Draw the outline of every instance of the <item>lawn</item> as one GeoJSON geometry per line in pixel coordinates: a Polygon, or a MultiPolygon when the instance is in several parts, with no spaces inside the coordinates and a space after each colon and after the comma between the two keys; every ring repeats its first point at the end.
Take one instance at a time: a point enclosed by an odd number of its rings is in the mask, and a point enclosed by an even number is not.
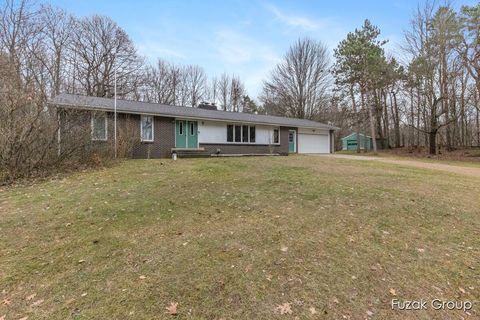
{"type": "Polygon", "coordinates": [[[479,318],[480,278],[480,179],[437,171],[411,168],[376,162],[301,156],[286,157],[159,160],[131,160],[103,170],[83,172],[57,180],[0,190],[0,319],[185,319],[444,319],[479,318]],[[392,298],[403,300],[422,299],[473,301],[474,305],[468,314],[461,311],[391,311],[392,298]],[[177,316],[170,315],[165,307],[177,302],[177,316]]]}

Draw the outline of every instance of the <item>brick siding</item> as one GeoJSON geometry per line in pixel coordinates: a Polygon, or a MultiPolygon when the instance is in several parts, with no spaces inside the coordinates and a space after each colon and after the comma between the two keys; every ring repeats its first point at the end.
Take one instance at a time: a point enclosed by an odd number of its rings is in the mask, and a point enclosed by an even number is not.
{"type": "MultiPolygon", "coordinates": [[[[171,156],[171,149],[175,147],[175,119],[168,117],[154,116],[154,142],[144,142],[140,141],[140,115],[132,114],[117,113],[117,150],[119,150],[119,156],[125,156],[139,159],[156,158],[167,158],[171,156]]],[[[200,147],[204,148],[206,154],[215,154],[219,148],[222,154],[265,154],[276,153],[284,155],[288,155],[288,140],[289,130],[297,128],[280,127],[280,145],[256,144],[238,144],[232,143],[218,144],[200,143],[200,147]]],[[[69,110],[60,110],[61,124],[67,121],[75,123],[75,128],[82,128],[83,135],[86,135],[86,139],[90,139],[91,111],[69,110]]],[[[108,124],[107,141],[91,141],[91,144],[104,147],[113,154],[114,128],[113,113],[107,112],[108,124]]]]}

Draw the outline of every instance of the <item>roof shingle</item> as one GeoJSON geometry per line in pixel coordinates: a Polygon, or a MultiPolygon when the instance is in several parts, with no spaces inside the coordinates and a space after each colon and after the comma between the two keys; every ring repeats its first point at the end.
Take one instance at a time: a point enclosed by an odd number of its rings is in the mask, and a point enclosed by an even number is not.
{"type": "MultiPolygon", "coordinates": [[[[262,124],[308,128],[337,129],[337,127],[310,120],[274,116],[213,110],[208,110],[196,108],[166,105],[162,104],[117,99],[117,112],[126,113],[147,114],[208,120],[216,120],[238,122],[262,124]]],[[[81,109],[114,111],[114,99],[62,93],[58,95],[49,101],[50,105],[81,109]]]]}

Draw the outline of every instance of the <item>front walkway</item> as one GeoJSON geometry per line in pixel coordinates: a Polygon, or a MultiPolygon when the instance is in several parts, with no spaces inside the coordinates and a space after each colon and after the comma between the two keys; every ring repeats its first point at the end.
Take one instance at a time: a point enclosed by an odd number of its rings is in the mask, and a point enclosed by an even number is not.
{"type": "Polygon", "coordinates": [[[355,160],[366,161],[377,161],[385,163],[395,164],[415,167],[420,168],[438,170],[477,177],[480,177],[480,168],[469,167],[453,165],[448,164],[424,162],[415,160],[409,160],[391,159],[379,157],[369,156],[354,155],[334,154],[324,155],[327,157],[343,159],[355,160]]]}

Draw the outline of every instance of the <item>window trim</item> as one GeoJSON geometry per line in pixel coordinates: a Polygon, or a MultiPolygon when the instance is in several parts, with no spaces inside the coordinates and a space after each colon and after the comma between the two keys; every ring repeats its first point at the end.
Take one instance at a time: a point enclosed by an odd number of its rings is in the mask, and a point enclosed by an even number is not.
{"type": "Polygon", "coordinates": [[[272,144],[276,145],[280,145],[280,127],[274,127],[272,131],[272,144]],[[279,131],[278,132],[278,142],[275,142],[275,130],[279,131]]]}
{"type": "Polygon", "coordinates": [[[140,120],[140,138],[141,142],[154,142],[154,116],[146,115],[141,115],[140,120]],[[148,117],[152,118],[152,139],[143,139],[143,119],[146,118],[150,118],[148,117]]]}
{"type": "Polygon", "coordinates": [[[93,112],[91,116],[91,140],[94,141],[107,141],[108,139],[108,120],[107,113],[105,112],[99,112],[95,111],[97,112],[93,112]],[[103,115],[105,120],[105,137],[103,138],[96,138],[94,135],[94,121],[95,115],[103,115]]]}
{"type": "Polygon", "coordinates": [[[256,126],[255,125],[251,126],[249,124],[248,129],[248,135],[249,143],[252,144],[256,144],[256,126]],[[253,128],[255,133],[254,134],[254,139],[255,141],[252,142],[251,139],[251,135],[252,131],[250,130],[253,128]]]}
{"type": "Polygon", "coordinates": [[[183,136],[181,135],[183,135],[185,130],[184,129],[184,120],[178,120],[179,126],[178,131],[179,129],[179,135],[183,136]]]}
{"type": "Polygon", "coordinates": [[[254,145],[258,144],[260,145],[262,144],[256,142],[257,140],[256,129],[257,125],[244,124],[240,123],[227,123],[226,128],[225,126],[226,132],[226,143],[229,144],[239,144],[250,145],[248,144],[254,145]],[[248,137],[248,141],[244,142],[243,139],[243,128],[247,126],[248,137]],[[235,129],[236,126],[240,127],[240,141],[235,141],[236,138],[235,129]],[[232,136],[232,141],[228,141],[228,127],[231,126],[233,135],[232,136]],[[251,143],[251,137],[250,132],[251,134],[251,128],[255,128],[255,141],[251,143]]]}
{"type": "Polygon", "coordinates": [[[241,139],[242,143],[250,143],[249,129],[249,125],[242,125],[241,134],[241,139]],[[246,141],[244,141],[245,135],[245,127],[246,129],[246,141]]]}
{"type": "Polygon", "coordinates": [[[193,121],[189,121],[190,126],[189,129],[189,135],[191,136],[195,136],[195,122],[193,121]]]}
{"type": "Polygon", "coordinates": [[[227,124],[226,127],[226,142],[229,143],[234,143],[235,139],[234,138],[235,134],[234,133],[234,129],[235,125],[233,124],[227,124]],[[229,132],[228,134],[229,127],[231,127],[232,133],[231,137],[232,137],[231,141],[229,141],[229,132]]]}
{"type": "Polygon", "coordinates": [[[233,142],[236,143],[242,143],[242,125],[240,125],[236,124],[235,126],[234,124],[234,131],[233,142]],[[237,135],[237,128],[239,128],[239,134],[237,138],[237,135]],[[238,142],[237,140],[238,137],[238,142]]]}

